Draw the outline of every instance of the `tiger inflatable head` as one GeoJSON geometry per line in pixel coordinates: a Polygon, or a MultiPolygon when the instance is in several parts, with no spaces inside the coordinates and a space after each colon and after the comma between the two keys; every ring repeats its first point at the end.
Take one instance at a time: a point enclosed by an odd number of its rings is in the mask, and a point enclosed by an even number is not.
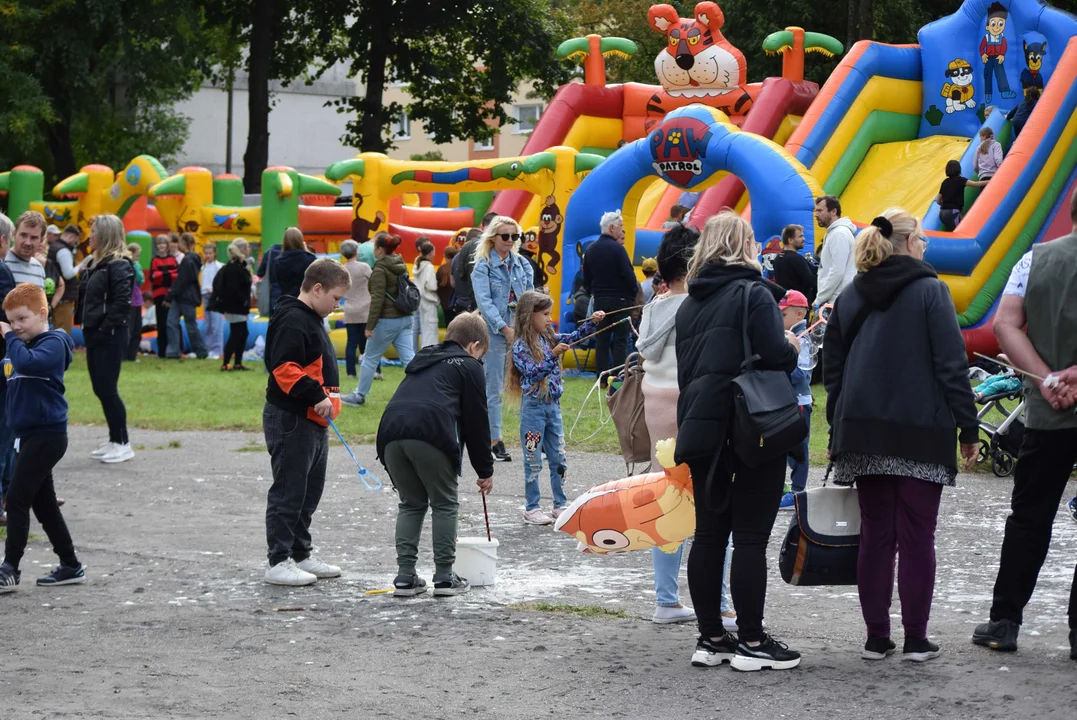
{"type": "Polygon", "coordinates": [[[674,7],[664,4],[650,6],[648,17],[650,28],[667,36],[667,46],[656,56],[655,69],[659,80],[668,94],[677,97],[699,97],[729,93],[746,83],[746,62],[742,53],[725,39],[720,30],[724,22],[724,15],[716,3],[707,1],[696,4],[694,18],[681,19],[674,7]]]}

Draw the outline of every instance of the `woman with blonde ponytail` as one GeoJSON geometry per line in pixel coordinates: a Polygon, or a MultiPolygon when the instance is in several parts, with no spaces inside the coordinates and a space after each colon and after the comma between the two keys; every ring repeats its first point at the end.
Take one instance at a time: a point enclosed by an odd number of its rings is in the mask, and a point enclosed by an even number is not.
{"type": "Polygon", "coordinates": [[[958,470],[955,451],[959,436],[966,466],[976,459],[978,434],[975,404],[968,380],[965,348],[948,288],[924,260],[927,244],[918,219],[899,207],[879,215],[856,239],[855,260],[859,274],[837,299],[824,339],[824,381],[828,392],[827,417],[831,427],[831,451],[836,485],[857,485],[861,516],[858,589],[868,637],[861,657],[881,661],[897,650],[890,638],[890,609],[893,591],[895,559],[901,549],[898,582],[905,639],[903,658],[921,663],[939,656],[939,647],[928,640],[927,627],[934,588],[935,562],[934,536],[943,486],[954,486],[958,470]]]}
{"type": "Polygon", "coordinates": [[[800,664],[800,655],[769,636],[763,627],[766,586],[766,550],[784,488],[786,461],[784,456],[749,469],[729,447],[733,412],[733,382],[746,358],[743,337],[747,334],[757,368],[791,373],[797,366],[799,342],[784,330],[778,303],[786,291],[762,278],[753,228],[742,218],[727,210],[710,218],[705,225],[687,267],[687,296],[677,311],[675,323],[676,374],[678,384],[676,461],[689,464],[695,488],[696,531],[688,562],[688,581],[700,631],[692,661],[695,666],[716,666],[728,661],[738,670],[788,669],[800,664]],[[729,581],[737,614],[738,639],[725,631],[721,608],[723,567],[729,535],[734,547],[729,581]],[[747,326],[744,321],[745,293],[748,299],[747,326]]]}

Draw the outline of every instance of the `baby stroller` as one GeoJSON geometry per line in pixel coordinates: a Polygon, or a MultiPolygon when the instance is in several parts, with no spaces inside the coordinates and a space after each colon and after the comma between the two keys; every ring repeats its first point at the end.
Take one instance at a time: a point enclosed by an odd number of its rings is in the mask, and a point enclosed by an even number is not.
{"type": "Polygon", "coordinates": [[[992,472],[1000,478],[1012,475],[1023,438],[1025,427],[1023,420],[1024,406],[1021,380],[1011,371],[1007,370],[999,374],[988,376],[974,390],[976,401],[981,407],[977,415],[980,430],[987,436],[981,439],[978,462],[989,462],[992,472]],[[996,412],[1004,418],[998,422],[992,422],[991,415],[996,412]]]}

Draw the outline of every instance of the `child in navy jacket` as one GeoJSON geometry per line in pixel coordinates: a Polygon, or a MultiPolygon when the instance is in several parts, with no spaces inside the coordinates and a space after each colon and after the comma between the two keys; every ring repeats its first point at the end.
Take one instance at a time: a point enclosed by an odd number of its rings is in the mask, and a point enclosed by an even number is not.
{"type": "MultiPolygon", "coordinates": [[[[794,507],[793,494],[804,491],[806,487],[809,465],[809,443],[813,398],[810,386],[812,370],[808,368],[809,339],[805,337],[800,340],[801,348],[798,366],[790,375],[790,380],[797,395],[801,412],[809,429],[809,434],[805,436],[799,458],[792,452],[788,457],[788,464],[792,472],[790,478],[791,492],[784,495],[779,507],[783,510],[790,510],[794,507]]],[[[807,328],[808,301],[804,294],[795,290],[789,290],[779,304],[786,329],[799,337],[807,328]]]]}
{"type": "Polygon", "coordinates": [[[0,323],[0,329],[13,369],[7,384],[6,410],[8,424],[14,433],[18,452],[14,473],[7,495],[8,520],[4,562],[0,567],[0,593],[13,592],[20,581],[19,565],[27,542],[31,508],[39,520],[60,560],[60,565],[36,582],[40,587],[82,583],[86,577],[75,553],[72,540],[57,503],[52,471],[65,454],[67,447],[67,402],[65,398],[64,375],[72,360],[73,342],[64,331],[48,330],[48,306],[44,290],[30,283],[21,283],[2,302],[8,321],[0,323]]]}
{"type": "Polygon", "coordinates": [[[551,525],[568,503],[562,485],[566,470],[565,445],[559,400],[564,390],[559,359],[572,343],[593,332],[596,326],[605,316],[604,312],[596,312],[570,335],[553,332],[551,315],[554,301],[548,296],[536,291],[527,291],[519,299],[515,317],[515,338],[506,386],[510,394],[522,397],[520,410],[521,426],[520,430],[524,459],[526,505],[524,515],[525,524],[551,525]],[[544,451],[549,465],[553,507],[552,517],[543,513],[539,506],[541,494],[538,483],[544,451]]]}

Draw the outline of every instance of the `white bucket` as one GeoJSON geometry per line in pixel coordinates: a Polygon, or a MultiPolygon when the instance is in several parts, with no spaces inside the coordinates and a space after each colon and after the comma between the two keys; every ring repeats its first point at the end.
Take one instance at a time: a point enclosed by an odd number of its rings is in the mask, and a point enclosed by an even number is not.
{"type": "Polygon", "coordinates": [[[496,539],[488,540],[484,537],[462,537],[457,539],[457,550],[454,570],[459,576],[468,580],[471,586],[479,586],[494,585],[496,577],[497,550],[500,542],[496,539]]]}

